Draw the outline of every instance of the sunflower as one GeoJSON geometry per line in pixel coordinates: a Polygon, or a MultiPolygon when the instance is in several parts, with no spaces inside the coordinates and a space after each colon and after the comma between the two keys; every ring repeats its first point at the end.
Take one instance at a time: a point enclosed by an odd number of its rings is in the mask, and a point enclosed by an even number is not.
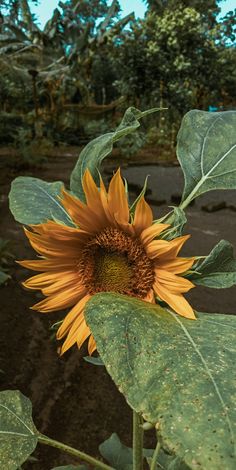
{"type": "Polygon", "coordinates": [[[25,232],[33,248],[40,255],[40,259],[20,261],[21,265],[32,270],[41,272],[22,283],[27,289],[38,289],[47,297],[31,308],[44,313],[72,307],[57,331],[57,340],[65,339],[61,349],[61,355],[76,343],[79,349],[89,336],[88,349],[90,356],[96,348],[96,343],[85,321],[84,310],[87,301],[97,292],[114,292],[135,297],[147,302],[156,303],[156,298],[165,302],[178,314],[190,319],[195,319],[194,311],[182,294],[190,290],[194,285],[188,279],[181,277],[193,264],[195,258],[183,258],[176,256],[190,235],[179,237],[169,241],[157,237],[170,225],[162,223],[153,223],[153,215],[151,209],[142,196],[136,206],[134,216],[131,217],[124,184],[119,169],[112,178],[107,192],[101,177],[99,190],[89,171],[86,170],[83,179],[83,187],[86,198],[86,204],[64,190],[60,198],[61,202],[76,226],[70,227],[55,221],[50,221],[37,225],[31,225],[25,232]]]}

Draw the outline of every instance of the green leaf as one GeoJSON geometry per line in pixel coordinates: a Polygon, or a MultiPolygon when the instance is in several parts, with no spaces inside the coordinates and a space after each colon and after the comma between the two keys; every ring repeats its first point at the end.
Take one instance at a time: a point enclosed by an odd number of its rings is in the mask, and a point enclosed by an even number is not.
{"type": "Polygon", "coordinates": [[[32,408],[30,400],[28,399],[18,391],[8,391],[0,392],[0,458],[1,468],[5,470],[13,470],[18,468],[21,464],[25,462],[30,455],[34,450],[37,444],[37,432],[32,420],[32,408]]]}
{"type": "Polygon", "coordinates": [[[37,178],[29,177],[17,177],[12,183],[11,190],[9,194],[10,208],[15,220],[26,225],[35,224],[39,224],[48,220],[57,220],[69,226],[73,226],[73,222],[71,220],[69,215],[60,202],[59,197],[64,186],[62,182],[47,183],[37,178]]]}
{"type": "Polygon", "coordinates": [[[146,176],[143,188],[142,189],[142,190],[136,199],[131,206],[129,210],[130,211],[130,215],[134,217],[135,213],[136,207],[140,199],[145,196],[146,190],[147,190],[148,176],[146,176]]]}
{"type": "Polygon", "coordinates": [[[0,285],[4,284],[5,282],[11,278],[11,276],[7,274],[3,271],[0,270],[0,285]]]}
{"type": "Polygon", "coordinates": [[[121,123],[115,131],[98,137],[90,142],[82,151],[74,169],[71,174],[70,187],[73,193],[78,196],[80,200],[85,200],[84,192],[82,186],[82,180],[84,172],[88,168],[97,184],[99,184],[99,170],[101,163],[106,156],[112,152],[113,144],[121,138],[135,131],[140,125],[139,120],[144,117],[154,112],[159,111],[159,109],[155,108],[142,112],[135,108],[131,107],[126,111],[121,123]]]}
{"type": "Polygon", "coordinates": [[[221,469],[234,470],[236,465],[234,450],[235,440],[234,436],[236,423],[234,369],[236,357],[235,344],[236,320],[234,316],[200,313],[196,321],[183,318],[158,306],[116,294],[107,293],[94,295],[86,307],[86,320],[95,338],[99,353],[109,373],[132,408],[141,413],[147,422],[158,423],[159,436],[163,448],[183,460],[190,468],[202,470],[223,470],[221,469]]]}
{"type": "Polygon", "coordinates": [[[236,189],[236,111],[230,111],[213,113],[197,110],[192,110],[184,116],[178,135],[177,155],[184,173],[185,185],[181,207],[183,208],[187,206],[191,200],[204,193],[210,190],[221,189],[236,189]]]}
{"type": "MultiPolygon", "coordinates": [[[[117,470],[133,470],[133,453],[132,449],[124,445],[120,440],[117,434],[113,433],[110,437],[99,446],[99,450],[103,458],[111,465],[117,470]]],[[[166,454],[161,448],[158,455],[157,463],[158,464],[156,468],[159,469],[163,468],[167,470],[170,468],[174,468],[177,470],[187,470],[188,467],[184,466],[183,467],[183,462],[179,462],[182,466],[170,467],[168,466],[177,460],[170,455],[166,454]]],[[[149,464],[151,463],[152,457],[154,450],[152,449],[143,449],[143,454],[149,464]]]]}
{"type": "Polygon", "coordinates": [[[110,437],[99,446],[100,453],[104,459],[106,459],[109,464],[117,470],[128,470],[129,468],[132,470],[132,464],[133,460],[132,449],[122,444],[117,434],[113,433],[110,437]]]}
{"type": "Polygon", "coordinates": [[[90,356],[86,356],[82,358],[87,362],[97,366],[104,366],[104,364],[100,357],[98,356],[99,357],[90,356]]]}
{"type": "Polygon", "coordinates": [[[221,240],[213,249],[210,253],[204,260],[200,260],[196,263],[192,269],[196,271],[192,273],[187,277],[192,280],[194,284],[206,286],[212,288],[228,288],[236,284],[236,261],[233,254],[234,250],[233,245],[227,241],[221,240]]]}
{"type": "Polygon", "coordinates": [[[182,235],[184,227],[187,221],[187,219],[184,210],[179,207],[173,207],[173,211],[166,219],[165,217],[161,220],[165,223],[171,224],[170,225],[170,227],[163,232],[160,236],[160,238],[168,240],[170,240],[177,237],[182,235]]]}
{"type": "MultiPolygon", "coordinates": [[[[182,460],[178,457],[174,457],[165,453],[161,448],[158,454],[157,462],[155,470],[188,470],[191,468],[190,467],[184,464],[182,460]]],[[[149,465],[150,468],[151,466],[152,458],[147,456],[146,459],[149,465]]]]}

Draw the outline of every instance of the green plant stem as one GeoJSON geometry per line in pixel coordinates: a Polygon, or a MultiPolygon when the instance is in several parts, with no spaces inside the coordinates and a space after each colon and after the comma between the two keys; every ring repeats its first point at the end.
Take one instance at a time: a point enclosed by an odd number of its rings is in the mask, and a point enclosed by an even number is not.
{"type": "Polygon", "coordinates": [[[208,177],[209,174],[205,175],[204,175],[191,192],[187,197],[179,206],[180,209],[185,209],[196,196],[198,190],[202,185],[208,177]]]}
{"type": "Polygon", "coordinates": [[[133,470],[143,470],[143,434],[144,432],[142,427],[143,423],[143,420],[141,416],[133,410],[133,470]]]}
{"type": "Polygon", "coordinates": [[[161,446],[159,441],[158,441],[155,449],[153,454],[151,463],[150,470],[156,470],[157,462],[157,460],[159,452],[161,446]]]}
{"type": "Polygon", "coordinates": [[[38,437],[38,442],[42,444],[57,448],[84,461],[85,461],[97,468],[104,470],[114,470],[114,468],[109,466],[102,462],[85,453],[71,447],[65,444],[55,440],[51,439],[46,436],[39,434],[38,437]]]}

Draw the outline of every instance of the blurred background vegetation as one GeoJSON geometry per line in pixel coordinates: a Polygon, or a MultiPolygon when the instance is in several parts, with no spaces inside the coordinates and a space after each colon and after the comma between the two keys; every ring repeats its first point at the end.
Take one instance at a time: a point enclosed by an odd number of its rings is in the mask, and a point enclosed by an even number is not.
{"type": "Polygon", "coordinates": [[[27,0],[0,0],[0,134],[1,146],[18,148],[20,158],[27,162],[52,152],[55,146],[82,146],[90,139],[115,128],[127,106],[135,106],[143,110],[149,107],[167,107],[169,111],[165,111],[148,120],[145,130],[132,140],[122,142],[120,150],[128,154],[135,153],[143,144],[146,149],[159,149],[157,154],[162,153],[166,159],[173,157],[177,131],[182,117],[189,109],[220,110],[234,109],[236,105],[236,10],[221,18],[219,14],[221,1],[213,0],[146,0],[147,10],[144,19],[136,19],[134,12],[121,18],[119,0],[73,0],[61,1],[44,28],[40,28],[27,0]]]}

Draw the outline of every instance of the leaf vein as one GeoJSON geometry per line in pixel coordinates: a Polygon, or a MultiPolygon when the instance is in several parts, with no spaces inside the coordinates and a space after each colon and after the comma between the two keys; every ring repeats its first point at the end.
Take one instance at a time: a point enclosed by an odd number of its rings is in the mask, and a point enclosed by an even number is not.
{"type": "Polygon", "coordinates": [[[202,363],[208,375],[211,380],[214,387],[219,400],[222,406],[223,410],[225,414],[226,420],[228,424],[229,431],[231,435],[232,441],[233,444],[234,442],[234,435],[230,419],[228,414],[227,407],[224,401],[218,386],[206,361],[201,352],[198,348],[191,335],[187,329],[182,323],[180,319],[172,312],[168,309],[168,310],[171,315],[181,327],[186,336],[192,345],[195,351],[201,360],[202,363]]]}
{"type": "Polygon", "coordinates": [[[70,216],[69,218],[68,214],[61,204],[55,199],[57,198],[55,198],[50,195],[50,193],[45,190],[40,185],[39,187],[36,183],[36,186],[38,186],[39,190],[43,192],[45,194],[54,202],[55,202],[55,204],[59,207],[61,211],[65,213],[68,220],[70,220],[70,216]]]}
{"type": "Polygon", "coordinates": [[[17,420],[21,422],[24,427],[29,430],[30,434],[34,435],[34,434],[30,428],[25,424],[19,416],[7,407],[5,405],[1,404],[0,403],[0,407],[1,407],[7,410],[7,412],[8,412],[14,416],[17,420]]]}

